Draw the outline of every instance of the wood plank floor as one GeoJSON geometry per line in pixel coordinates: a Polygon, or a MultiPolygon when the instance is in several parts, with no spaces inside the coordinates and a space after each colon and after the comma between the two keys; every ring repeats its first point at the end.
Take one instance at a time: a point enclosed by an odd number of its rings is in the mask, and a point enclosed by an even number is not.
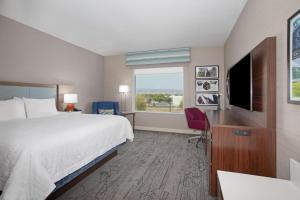
{"type": "Polygon", "coordinates": [[[188,144],[186,140],[188,136],[179,134],[136,131],[134,142],[129,142],[121,147],[117,156],[83,180],[70,190],[61,196],[58,200],[140,200],[206,200],[211,199],[208,195],[208,179],[207,160],[204,155],[203,147],[195,148],[194,143],[188,144]]]}

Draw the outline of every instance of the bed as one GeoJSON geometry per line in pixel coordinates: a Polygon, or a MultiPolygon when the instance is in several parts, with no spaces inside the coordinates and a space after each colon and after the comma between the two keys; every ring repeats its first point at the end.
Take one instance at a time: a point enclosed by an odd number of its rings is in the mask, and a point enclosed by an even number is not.
{"type": "MultiPolygon", "coordinates": [[[[62,113],[58,113],[50,116],[28,119],[23,119],[4,121],[0,121],[0,191],[3,191],[0,198],[4,200],[23,199],[42,199],[55,197],[58,191],[65,191],[64,187],[80,177],[88,171],[96,167],[116,154],[117,147],[125,142],[134,138],[131,125],[127,119],[121,116],[62,113]]],[[[27,89],[29,86],[14,86],[10,89],[0,84],[0,100],[4,98],[3,92],[7,95],[9,89],[12,96],[18,96],[20,92],[20,87],[27,89]]],[[[30,92],[27,94],[34,95],[34,99],[39,97],[35,95],[41,95],[45,98],[49,98],[46,94],[57,95],[58,91],[52,92],[46,86],[45,90],[39,85],[36,93],[30,92]]],[[[30,85],[31,89],[37,86],[30,85]]]]}

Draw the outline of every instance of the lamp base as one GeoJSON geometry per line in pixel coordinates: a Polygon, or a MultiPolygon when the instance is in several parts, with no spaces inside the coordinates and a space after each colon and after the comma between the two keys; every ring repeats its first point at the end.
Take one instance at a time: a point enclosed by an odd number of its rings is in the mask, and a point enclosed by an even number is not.
{"type": "Polygon", "coordinates": [[[67,104],[67,106],[65,110],[69,112],[73,112],[75,107],[75,104],[67,104]]]}

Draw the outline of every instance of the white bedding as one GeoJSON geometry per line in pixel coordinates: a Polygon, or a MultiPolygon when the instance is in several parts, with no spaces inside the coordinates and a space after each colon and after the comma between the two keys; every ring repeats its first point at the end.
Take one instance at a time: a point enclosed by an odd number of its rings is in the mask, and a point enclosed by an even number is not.
{"type": "Polygon", "coordinates": [[[44,199],[52,192],[55,187],[54,183],[71,173],[75,171],[112,148],[126,141],[126,139],[133,140],[133,136],[132,128],[128,120],[122,116],[108,115],[98,115],[76,114],[63,113],[48,117],[0,122],[0,188],[3,192],[1,196],[1,200],[40,200],[44,199]]]}

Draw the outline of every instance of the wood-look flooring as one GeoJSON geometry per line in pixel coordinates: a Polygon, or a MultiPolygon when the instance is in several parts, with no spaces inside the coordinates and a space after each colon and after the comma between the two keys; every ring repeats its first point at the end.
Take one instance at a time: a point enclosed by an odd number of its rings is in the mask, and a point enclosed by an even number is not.
{"type": "Polygon", "coordinates": [[[208,167],[207,160],[204,154],[203,146],[199,145],[198,150],[195,146],[195,142],[190,144],[186,140],[188,136],[179,134],[140,131],[136,131],[134,142],[128,142],[119,149],[117,156],[61,196],[58,200],[204,200],[213,199],[208,196],[208,167]]]}

